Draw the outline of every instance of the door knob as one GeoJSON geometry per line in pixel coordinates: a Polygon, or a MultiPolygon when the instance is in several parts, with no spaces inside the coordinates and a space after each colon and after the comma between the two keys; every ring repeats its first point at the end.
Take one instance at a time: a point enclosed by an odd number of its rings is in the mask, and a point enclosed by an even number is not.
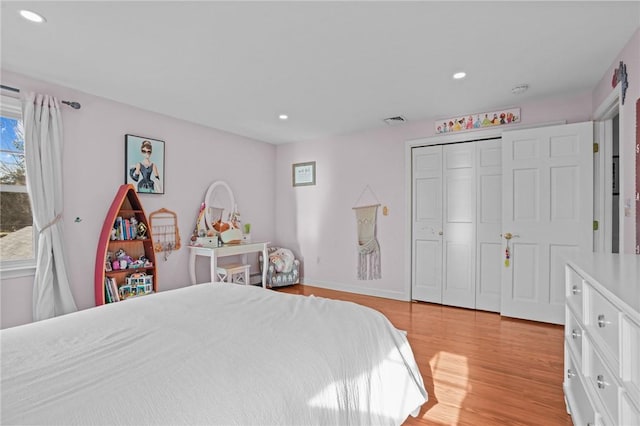
{"type": "Polygon", "coordinates": [[[507,240],[509,240],[513,238],[518,238],[519,236],[520,235],[509,233],[511,232],[507,232],[507,233],[501,234],[499,235],[507,240]]]}
{"type": "Polygon", "coordinates": [[[605,387],[609,384],[604,380],[604,376],[602,375],[597,375],[596,382],[599,389],[605,389],[605,387]]]}
{"type": "Polygon", "coordinates": [[[608,324],[610,324],[610,321],[607,321],[604,314],[601,314],[597,316],[597,324],[599,328],[603,328],[608,324]]]}

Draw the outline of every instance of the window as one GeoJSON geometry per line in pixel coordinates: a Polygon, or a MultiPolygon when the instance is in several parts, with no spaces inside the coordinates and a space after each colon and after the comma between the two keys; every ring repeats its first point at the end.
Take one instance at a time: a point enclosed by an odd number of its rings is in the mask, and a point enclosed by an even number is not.
{"type": "Polygon", "coordinates": [[[27,192],[24,149],[24,133],[20,100],[2,95],[0,106],[0,128],[1,132],[0,147],[0,269],[4,272],[8,270],[31,268],[35,267],[35,254],[36,244],[29,196],[27,192]]]}

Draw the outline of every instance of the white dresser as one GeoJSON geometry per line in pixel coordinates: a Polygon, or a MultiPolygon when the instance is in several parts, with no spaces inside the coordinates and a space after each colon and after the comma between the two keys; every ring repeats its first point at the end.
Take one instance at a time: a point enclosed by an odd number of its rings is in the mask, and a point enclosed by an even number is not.
{"type": "Polygon", "coordinates": [[[568,410],[575,425],[640,426],[640,256],[588,253],[568,260],[566,266],[565,376],[564,391],[568,410]]]}

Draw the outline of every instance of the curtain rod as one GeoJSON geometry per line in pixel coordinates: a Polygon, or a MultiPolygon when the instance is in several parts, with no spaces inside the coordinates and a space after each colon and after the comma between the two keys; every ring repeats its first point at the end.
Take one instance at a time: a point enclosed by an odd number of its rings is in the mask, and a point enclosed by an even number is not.
{"type": "MultiPolygon", "coordinates": [[[[62,100],[61,103],[64,104],[68,105],[74,109],[79,109],[81,108],[81,104],[77,102],[72,101],[68,101],[62,100]]],[[[20,93],[20,89],[4,85],[0,85],[0,88],[18,93],[20,93]]]]}

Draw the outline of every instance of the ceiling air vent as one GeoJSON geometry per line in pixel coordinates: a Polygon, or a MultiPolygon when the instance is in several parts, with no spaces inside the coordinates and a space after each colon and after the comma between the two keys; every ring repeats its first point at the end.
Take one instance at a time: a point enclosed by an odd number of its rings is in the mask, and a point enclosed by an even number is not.
{"type": "Polygon", "coordinates": [[[403,116],[393,116],[395,117],[391,117],[384,119],[384,122],[389,125],[392,126],[398,125],[403,123],[407,121],[403,116]]]}

